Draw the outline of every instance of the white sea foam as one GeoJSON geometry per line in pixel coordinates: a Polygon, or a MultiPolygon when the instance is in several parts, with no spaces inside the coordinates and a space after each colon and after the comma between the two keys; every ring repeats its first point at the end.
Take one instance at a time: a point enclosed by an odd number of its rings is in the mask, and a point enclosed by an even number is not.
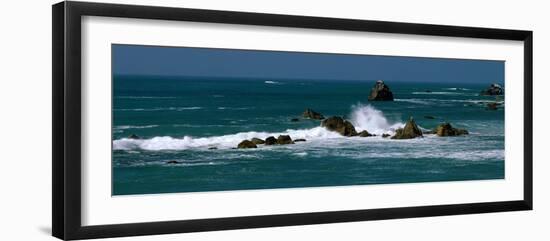
{"type": "Polygon", "coordinates": [[[343,138],[338,133],[329,131],[322,127],[314,127],[316,128],[308,129],[294,130],[290,129],[284,132],[277,133],[259,132],[243,132],[234,134],[219,136],[205,137],[195,138],[197,137],[186,136],[182,138],[176,138],[168,136],[154,137],[150,139],[134,139],[124,138],[113,141],[113,150],[131,150],[135,149],[152,150],[182,150],[194,148],[203,148],[215,146],[219,148],[233,148],[240,142],[245,139],[258,138],[264,139],[270,136],[289,135],[295,139],[302,138],[310,140],[329,138],[343,138]]]}
{"type": "MultiPolygon", "coordinates": [[[[328,141],[327,139],[341,139],[346,138],[335,132],[330,131],[321,126],[309,129],[289,129],[283,132],[277,132],[273,133],[265,132],[257,132],[253,131],[219,136],[203,137],[195,137],[187,136],[180,138],[165,136],[160,136],[147,139],[134,139],[124,138],[113,141],[113,150],[132,150],[136,149],[151,150],[182,150],[194,148],[205,148],[213,146],[226,149],[236,147],[239,142],[246,139],[257,138],[264,139],[270,136],[287,135],[294,139],[305,139],[309,142],[322,139],[328,141]]],[[[393,134],[397,128],[404,126],[404,124],[399,122],[395,123],[390,123],[384,116],[382,112],[369,105],[359,104],[352,106],[351,121],[358,131],[366,130],[373,134],[380,135],[386,133],[393,134]]]]}
{"type": "Polygon", "coordinates": [[[452,92],[448,92],[435,91],[431,92],[412,92],[412,94],[419,95],[469,95],[468,93],[452,92]]]}
{"type": "Polygon", "coordinates": [[[218,110],[244,110],[251,109],[254,107],[217,107],[218,110]]]}
{"type": "Polygon", "coordinates": [[[274,81],[264,81],[265,84],[282,84],[280,82],[274,81]]]}
{"type": "MultiPolygon", "coordinates": [[[[495,160],[503,160],[505,155],[504,154],[504,150],[479,150],[457,151],[455,150],[441,151],[437,150],[431,151],[424,151],[420,152],[416,151],[383,152],[374,152],[356,153],[352,153],[348,155],[343,155],[350,158],[357,159],[382,158],[416,159],[424,159],[428,158],[441,159],[452,159],[464,161],[472,161],[495,160]]],[[[421,138],[416,140],[422,140],[421,138]]]]}
{"type": "Polygon", "coordinates": [[[454,90],[452,91],[461,90],[471,90],[466,88],[452,87],[454,88],[442,88],[445,90],[454,90]]]}
{"type": "Polygon", "coordinates": [[[427,105],[432,104],[428,99],[394,99],[394,101],[402,102],[406,102],[410,103],[419,104],[427,105]]]}
{"type": "Polygon", "coordinates": [[[306,152],[296,152],[292,154],[294,155],[302,157],[306,156],[309,154],[306,152]]]}
{"type": "Polygon", "coordinates": [[[386,133],[394,133],[396,129],[404,126],[404,123],[391,123],[387,120],[382,111],[376,109],[372,106],[368,105],[359,104],[352,106],[351,121],[358,131],[366,130],[370,133],[374,134],[379,135],[386,133]]]}
{"type": "Polygon", "coordinates": [[[158,127],[158,125],[145,125],[141,126],[129,125],[121,125],[119,126],[115,126],[114,129],[117,130],[134,129],[142,129],[158,127]]]}
{"type": "Polygon", "coordinates": [[[418,98],[413,98],[409,99],[394,99],[394,101],[403,102],[413,103],[418,104],[422,104],[429,105],[439,103],[464,103],[477,104],[484,105],[488,103],[493,103],[504,104],[504,101],[487,100],[477,99],[438,99],[418,98]]]}

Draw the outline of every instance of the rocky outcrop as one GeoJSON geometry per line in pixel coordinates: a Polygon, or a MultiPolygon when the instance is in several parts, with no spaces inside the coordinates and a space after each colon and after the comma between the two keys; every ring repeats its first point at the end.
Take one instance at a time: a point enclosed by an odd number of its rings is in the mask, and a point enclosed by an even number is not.
{"type": "Polygon", "coordinates": [[[308,108],[308,109],[305,110],[303,114],[302,114],[304,118],[320,120],[325,119],[325,118],[322,114],[312,110],[308,108]]]}
{"type": "Polygon", "coordinates": [[[504,93],[503,89],[502,88],[499,84],[494,83],[490,85],[490,87],[484,90],[482,90],[480,94],[483,95],[492,95],[490,96],[497,95],[503,95],[504,93]]]}
{"type": "Polygon", "coordinates": [[[389,88],[382,80],[378,80],[371,90],[370,94],[368,98],[369,101],[394,101],[393,94],[389,88]]]}
{"type": "Polygon", "coordinates": [[[404,128],[400,128],[396,130],[396,134],[391,138],[394,139],[410,139],[423,136],[422,132],[415,122],[413,118],[411,116],[408,122],[407,120],[406,126],[405,124],[404,128]]]}
{"type": "Polygon", "coordinates": [[[277,139],[275,137],[271,136],[269,137],[267,137],[265,141],[265,145],[273,145],[277,144],[277,139]]]}
{"type": "Polygon", "coordinates": [[[265,144],[265,141],[261,139],[257,138],[253,138],[252,137],[251,142],[257,145],[260,144],[265,144]]]}
{"type": "Polygon", "coordinates": [[[363,137],[367,137],[374,136],[374,135],[369,133],[367,130],[364,130],[360,132],[359,131],[358,136],[363,137]]]}
{"type": "Polygon", "coordinates": [[[294,144],[294,143],[289,135],[279,135],[276,141],[277,144],[280,145],[290,144],[294,144]]]}
{"type": "Polygon", "coordinates": [[[335,131],[344,136],[355,136],[358,134],[357,133],[354,126],[349,121],[345,120],[341,117],[334,116],[327,119],[326,119],[321,122],[321,126],[331,131],[335,131]]]}
{"type": "Polygon", "coordinates": [[[383,132],[382,137],[385,138],[390,137],[390,134],[384,133],[383,132]]]}
{"type": "Polygon", "coordinates": [[[469,134],[467,130],[463,129],[454,128],[450,123],[443,123],[436,127],[434,131],[436,135],[441,136],[454,136],[465,135],[469,134]]]}
{"type": "Polygon", "coordinates": [[[127,137],[130,139],[141,139],[138,135],[134,134],[132,134],[127,137]]]}
{"type": "Polygon", "coordinates": [[[246,140],[242,141],[242,142],[238,144],[237,148],[241,149],[252,148],[257,148],[257,145],[253,143],[254,142],[247,140],[246,140]]]}

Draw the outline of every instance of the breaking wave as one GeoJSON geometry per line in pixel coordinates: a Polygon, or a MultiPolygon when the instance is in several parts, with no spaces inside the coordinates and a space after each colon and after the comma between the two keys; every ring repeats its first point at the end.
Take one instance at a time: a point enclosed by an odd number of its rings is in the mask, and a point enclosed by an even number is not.
{"type": "Polygon", "coordinates": [[[117,130],[134,129],[142,129],[158,127],[158,125],[145,125],[141,126],[127,125],[120,125],[122,126],[117,126],[113,128],[117,130]]]}
{"type": "MultiPolygon", "coordinates": [[[[229,149],[227,148],[233,148],[240,142],[246,139],[257,138],[264,139],[270,136],[287,135],[294,139],[302,138],[311,141],[322,139],[327,139],[346,138],[335,132],[330,131],[323,127],[318,126],[310,129],[290,129],[280,132],[257,132],[253,131],[219,136],[203,137],[196,137],[186,136],[179,138],[168,136],[159,136],[148,139],[133,139],[125,138],[113,140],[113,150],[133,150],[137,149],[148,150],[182,150],[196,148],[204,148],[213,147],[229,149]]],[[[385,133],[393,134],[396,129],[403,126],[403,123],[391,123],[387,120],[382,111],[376,109],[370,105],[365,105],[360,104],[352,106],[351,120],[357,131],[366,130],[377,135],[385,133]]]]}
{"type": "Polygon", "coordinates": [[[370,105],[359,104],[352,106],[351,121],[358,131],[366,130],[370,133],[374,134],[379,135],[386,133],[393,133],[397,129],[404,126],[404,123],[391,123],[387,120],[382,111],[379,110],[370,105]]]}

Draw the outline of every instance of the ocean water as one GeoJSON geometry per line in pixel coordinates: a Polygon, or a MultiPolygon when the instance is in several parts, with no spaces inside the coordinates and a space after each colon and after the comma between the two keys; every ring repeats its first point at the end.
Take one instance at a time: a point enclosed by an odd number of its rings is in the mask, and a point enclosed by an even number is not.
{"type": "Polygon", "coordinates": [[[504,179],[504,106],[493,112],[485,108],[487,102],[504,100],[495,97],[479,96],[479,92],[490,84],[415,83],[386,81],[394,94],[395,102],[369,102],[367,98],[374,81],[354,82],[348,81],[222,79],[201,79],[170,77],[131,76],[113,76],[113,170],[112,195],[284,188],[447,181],[504,179]],[[394,140],[380,137],[384,133],[392,134],[412,116],[422,129],[430,130],[446,120],[455,127],[467,129],[471,135],[456,137],[439,137],[432,135],[409,140],[394,140]],[[374,137],[344,137],[320,127],[320,121],[303,119],[292,123],[291,118],[299,118],[307,107],[327,116],[343,116],[354,124],[358,131],[365,130],[378,135],[374,137]],[[291,145],[273,146],[260,145],[258,149],[234,149],[240,141],[254,137],[263,138],[288,133],[293,139],[304,138],[308,140],[291,145]],[[128,139],[131,134],[138,135],[141,139],[128,139]]]}

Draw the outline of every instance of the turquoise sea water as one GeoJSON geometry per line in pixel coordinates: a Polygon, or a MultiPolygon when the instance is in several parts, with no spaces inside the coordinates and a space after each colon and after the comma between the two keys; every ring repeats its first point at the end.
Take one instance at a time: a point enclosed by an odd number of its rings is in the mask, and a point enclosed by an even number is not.
{"type": "Polygon", "coordinates": [[[113,195],[282,188],[444,181],[504,179],[504,106],[493,112],[485,109],[486,102],[495,101],[495,97],[478,96],[479,91],[490,84],[411,83],[386,81],[394,93],[395,102],[368,102],[367,97],[375,80],[360,82],[354,81],[202,79],[170,77],[114,76],[113,87],[113,195]],[[393,133],[395,129],[403,125],[411,115],[422,129],[432,129],[441,122],[448,121],[456,127],[467,129],[471,134],[463,137],[439,137],[432,135],[410,140],[395,140],[379,137],[384,133],[393,133]],[[301,119],[297,122],[291,122],[291,118],[298,118],[307,107],[329,116],[343,116],[351,121],[358,130],[366,130],[379,136],[374,137],[342,137],[319,126],[319,121],[301,119]],[[256,149],[234,149],[240,141],[254,137],[263,138],[288,133],[293,139],[306,138],[306,142],[280,146],[260,146],[256,149]],[[126,138],[133,133],[142,138],[135,140],[126,138]],[[436,119],[428,119],[424,117],[432,115],[436,119]],[[167,164],[175,160],[178,164],[167,164]]]}

